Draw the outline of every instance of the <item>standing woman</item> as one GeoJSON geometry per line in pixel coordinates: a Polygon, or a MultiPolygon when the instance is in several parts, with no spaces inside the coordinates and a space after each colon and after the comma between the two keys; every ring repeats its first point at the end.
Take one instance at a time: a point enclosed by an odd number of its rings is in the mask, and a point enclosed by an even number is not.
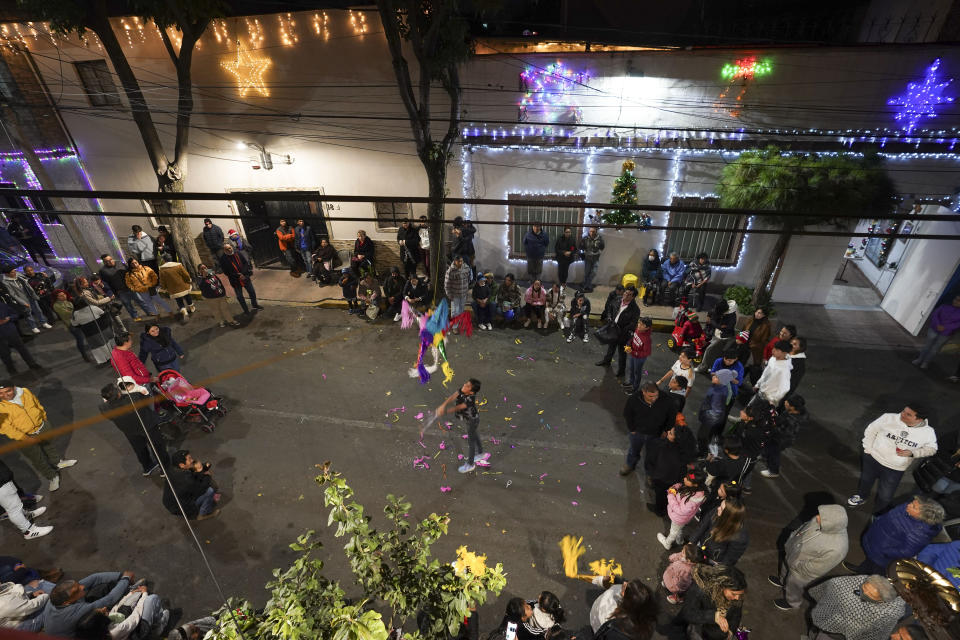
{"type": "Polygon", "coordinates": [[[93,360],[87,350],[84,332],[73,323],[74,304],[69,301],[67,292],[59,289],[54,292],[54,297],[55,301],[52,307],[55,314],[59,317],[75,340],[77,348],[84,360],[90,362],[93,360]]]}
{"type": "Polygon", "coordinates": [[[742,604],[747,585],[744,574],[735,567],[699,565],[693,571],[693,583],[686,593],[683,607],[673,620],[666,636],[671,640],[698,637],[704,640],[726,640],[734,638],[742,617],[742,604]]]}
{"type": "Polygon", "coordinates": [[[170,369],[180,371],[179,359],[183,358],[185,354],[182,348],[175,340],[170,329],[155,323],[148,323],[140,339],[139,360],[146,363],[146,356],[149,355],[158,372],[170,369]]]}
{"type": "Polygon", "coordinates": [[[351,266],[354,273],[355,277],[359,278],[371,272],[375,272],[374,266],[375,250],[375,246],[373,242],[366,234],[365,230],[358,230],[351,259],[351,266]]]}
{"type": "Polygon", "coordinates": [[[96,364],[102,364],[110,360],[115,333],[114,324],[111,316],[98,307],[87,303],[84,298],[76,298],[73,303],[74,308],[71,323],[81,331],[88,345],[90,355],[96,364]]]}
{"type": "Polygon", "coordinates": [[[766,311],[762,308],[757,308],[746,330],[749,334],[749,347],[752,357],[752,365],[755,367],[762,367],[764,363],[763,352],[771,332],[769,320],[766,311]]]}
{"type": "Polygon", "coordinates": [[[562,235],[555,241],[555,258],[557,263],[558,279],[560,287],[565,287],[567,283],[569,268],[572,262],[576,260],[578,256],[578,252],[576,240],[570,227],[565,227],[562,235]]]}
{"type": "Polygon", "coordinates": [[[159,310],[158,305],[172,315],[172,311],[165,301],[157,295],[158,276],[151,268],[143,265],[135,258],[131,256],[128,260],[128,267],[125,277],[125,282],[127,286],[138,298],[151,315],[155,315],[159,318],[159,310]]]}
{"type": "Polygon", "coordinates": [[[734,566],[744,553],[749,543],[749,537],[744,525],[745,508],[740,500],[729,497],[722,501],[718,508],[705,514],[698,529],[691,538],[704,560],[710,564],[734,566]]]}
{"type": "Polygon", "coordinates": [[[537,328],[544,328],[546,325],[545,313],[546,303],[546,292],[543,288],[540,279],[535,279],[530,288],[525,291],[525,303],[524,312],[526,316],[523,327],[529,326],[532,318],[536,316],[537,322],[537,328]]]}
{"type": "Polygon", "coordinates": [[[195,307],[190,296],[192,288],[192,279],[183,265],[179,262],[167,261],[161,263],[158,277],[160,286],[167,291],[171,298],[176,301],[182,321],[186,321],[188,312],[193,314],[195,307]]]}
{"type": "Polygon", "coordinates": [[[199,277],[198,282],[201,294],[205,300],[209,300],[214,308],[215,313],[220,319],[219,327],[224,327],[228,325],[232,327],[238,327],[239,323],[235,321],[227,302],[226,290],[219,276],[205,265],[199,263],[198,268],[199,277]]]}

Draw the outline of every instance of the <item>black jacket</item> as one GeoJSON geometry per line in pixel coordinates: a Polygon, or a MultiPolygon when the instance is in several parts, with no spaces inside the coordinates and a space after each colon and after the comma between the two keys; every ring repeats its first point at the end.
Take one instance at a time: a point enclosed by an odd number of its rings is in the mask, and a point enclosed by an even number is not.
{"type": "Polygon", "coordinates": [[[115,294],[129,290],[125,281],[125,269],[117,265],[113,267],[102,267],[98,273],[99,275],[115,294]]]}
{"type": "Polygon", "coordinates": [[[649,281],[652,277],[653,272],[659,270],[661,267],[661,260],[658,251],[654,250],[656,256],[654,261],[651,261],[645,257],[642,263],[642,269],[641,273],[644,282],[649,281]]]}
{"type": "Polygon", "coordinates": [[[213,224],[209,229],[204,225],[202,236],[205,244],[210,251],[215,255],[222,250],[225,238],[222,229],[217,225],[213,224]]]}
{"type": "MultiPolygon", "coordinates": [[[[704,640],[726,640],[729,636],[715,623],[715,615],[718,607],[699,586],[695,581],[685,595],[683,607],[674,620],[673,624],[677,626],[685,626],[691,624],[701,625],[701,633],[704,640]]],[[[742,607],[732,607],[727,610],[725,617],[732,633],[741,625],[742,607]]]]}
{"type": "Polygon", "coordinates": [[[712,509],[703,516],[699,527],[690,539],[705,559],[714,563],[734,566],[744,553],[749,543],[749,535],[744,524],[734,537],[724,542],[720,542],[713,539],[711,531],[717,516],[716,509],[712,509]]]}
{"type": "Polygon", "coordinates": [[[697,460],[698,452],[698,445],[696,437],[691,429],[687,426],[677,424],[673,426],[676,434],[676,443],[679,445],[681,454],[681,462],[685,467],[697,460]]]}
{"type": "Polygon", "coordinates": [[[571,303],[568,312],[568,316],[572,318],[574,314],[582,314],[584,321],[588,320],[591,309],[589,299],[583,297],[579,298],[582,302],[580,306],[576,306],[575,302],[576,298],[571,303]]]}
{"type": "Polygon", "coordinates": [[[685,463],[683,459],[683,452],[678,441],[671,442],[665,438],[658,438],[647,441],[647,451],[644,466],[647,477],[654,481],[669,485],[679,482],[685,470],[685,463]]]}
{"type": "Polygon", "coordinates": [[[416,286],[409,280],[404,287],[402,295],[405,298],[419,299],[419,303],[423,303],[425,300],[428,294],[426,283],[421,280],[417,282],[416,286]]]}
{"type": "MultiPolygon", "coordinates": [[[[401,296],[407,282],[401,277],[395,279],[392,275],[388,276],[383,286],[384,295],[388,298],[401,296]]],[[[397,302],[401,302],[399,299],[397,302]]]]}
{"type": "Polygon", "coordinates": [[[417,228],[411,224],[405,230],[402,226],[398,228],[397,234],[397,238],[398,243],[402,241],[404,242],[401,248],[401,259],[407,261],[415,261],[419,259],[420,237],[417,228]]]}
{"type": "Polygon", "coordinates": [[[732,481],[740,482],[750,461],[746,455],[741,455],[735,459],[729,458],[724,454],[712,460],[706,464],[706,472],[717,479],[713,486],[719,486],[720,483],[732,481]]]}
{"type": "Polygon", "coordinates": [[[203,495],[211,485],[212,480],[210,475],[176,467],[171,467],[168,471],[169,484],[164,484],[163,504],[173,516],[181,514],[170,488],[171,484],[188,518],[195,518],[199,513],[199,507],[196,503],[197,499],[203,495]]]}
{"type": "Polygon", "coordinates": [[[648,405],[644,400],[641,393],[630,395],[625,406],[623,415],[626,420],[629,431],[656,438],[675,424],[676,412],[674,403],[661,392],[657,399],[652,405],[648,405]]]}
{"type": "MultiPolygon", "coordinates": [[[[781,451],[793,445],[802,427],[808,419],[809,415],[805,408],[797,414],[792,414],[783,409],[778,412],[775,428],[773,434],[773,438],[781,451]]],[[[942,442],[937,454],[944,450],[942,442]]],[[[960,479],[960,473],[956,474],[960,479]]],[[[960,472],[960,468],[956,471],[960,472]]]]}
{"type": "Polygon", "coordinates": [[[220,278],[213,273],[208,271],[208,275],[205,277],[198,278],[198,285],[203,297],[209,299],[224,297],[226,295],[226,291],[220,278]]]}
{"type": "Polygon", "coordinates": [[[619,308],[620,298],[622,296],[617,293],[616,288],[608,294],[608,298],[604,304],[604,308],[601,314],[601,321],[605,322],[609,319],[614,318],[619,308]]]}
{"type": "Polygon", "coordinates": [[[576,242],[576,238],[572,236],[567,238],[561,235],[556,241],[554,246],[556,262],[561,262],[570,263],[578,259],[578,251],[576,242]],[[570,257],[562,254],[567,251],[571,251],[570,257]]]}
{"type": "Polygon", "coordinates": [[[474,300],[478,300],[487,299],[489,305],[490,303],[489,299],[491,292],[489,285],[485,284],[482,285],[478,283],[475,283],[472,290],[472,296],[474,300]]]}
{"type": "Polygon", "coordinates": [[[805,373],[806,357],[800,358],[789,358],[792,366],[790,374],[790,386],[788,391],[788,395],[796,391],[805,373]]]}
{"type": "Polygon", "coordinates": [[[455,236],[452,238],[451,253],[452,257],[461,256],[468,257],[475,255],[475,249],[472,240],[468,238],[465,234],[461,234],[459,237],[455,236]]]}
{"type": "Polygon", "coordinates": [[[249,279],[253,272],[253,268],[250,262],[242,252],[236,251],[231,255],[224,253],[220,256],[219,260],[222,271],[226,274],[231,285],[235,287],[242,286],[242,279],[249,279]]]}
{"type": "MultiPolygon", "coordinates": [[[[143,435],[143,429],[141,425],[141,419],[148,430],[157,424],[156,414],[149,405],[134,409],[127,397],[120,396],[113,400],[101,403],[99,412],[106,414],[115,410],[124,410],[109,418],[121,432],[127,435],[143,435]]],[[[146,398],[145,396],[135,395],[133,399],[146,398]]],[[[159,446],[163,443],[155,443],[159,446]]]]}
{"type": "Polygon", "coordinates": [[[609,317],[611,321],[615,319],[619,332],[619,336],[618,345],[623,346],[630,342],[640,316],[640,310],[634,299],[623,311],[619,313],[619,319],[616,318],[619,311],[619,302],[616,306],[609,317]]]}

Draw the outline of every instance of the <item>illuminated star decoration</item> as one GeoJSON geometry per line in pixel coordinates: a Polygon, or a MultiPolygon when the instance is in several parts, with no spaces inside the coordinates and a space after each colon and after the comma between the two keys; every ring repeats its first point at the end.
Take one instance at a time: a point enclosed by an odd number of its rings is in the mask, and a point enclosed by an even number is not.
{"type": "Polygon", "coordinates": [[[269,97],[269,91],[264,82],[263,77],[264,73],[271,65],[271,59],[252,53],[244,47],[238,39],[235,59],[221,61],[221,66],[236,77],[238,90],[240,97],[245,97],[251,92],[255,92],[264,97],[269,97]]]}
{"type": "Polygon", "coordinates": [[[943,94],[945,90],[953,81],[951,77],[941,81],[938,72],[941,61],[938,57],[927,69],[922,81],[908,83],[906,91],[903,95],[892,98],[888,101],[887,105],[899,107],[895,116],[896,122],[905,122],[904,131],[909,135],[918,125],[922,119],[931,119],[937,116],[936,110],[940,105],[952,103],[955,98],[943,94]]]}

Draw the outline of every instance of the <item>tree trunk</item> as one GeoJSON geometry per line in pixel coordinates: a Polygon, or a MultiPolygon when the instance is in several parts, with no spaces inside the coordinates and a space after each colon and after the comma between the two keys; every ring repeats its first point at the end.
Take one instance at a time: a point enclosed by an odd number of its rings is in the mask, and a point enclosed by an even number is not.
{"type": "MultiPolygon", "coordinates": [[[[155,211],[158,221],[168,227],[175,243],[180,261],[192,276],[197,276],[196,268],[200,261],[193,234],[190,229],[189,219],[178,216],[186,213],[186,205],[184,200],[172,200],[168,201],[157,201],[159,211],[155,211]]],[[[184,191],[183,180],[171,181],[160,179],[159,191],[166,193],[180,193],[184,191]]]]}
{"type": "Polygon", "coordinates": [[[771,250],[757,278],[752,299],[752,305],[756,308],[772,298],[773,290],[775,284],[774,275],[785,254],[792,235],[789,231],[778,235],[775,244],[771,250]]]}
{"type": "Polygon", "coordinates": [[[430,203],[429,202],[427,216],[429,221],[430,239],[430,266],[431,292],[434,304],[444,296],[443,280],[446,269],[446,253],[443,238],[444,205],[442,201],[446,194],[446,162],[433,161],[424,163],[428,179],[430,203]]]}

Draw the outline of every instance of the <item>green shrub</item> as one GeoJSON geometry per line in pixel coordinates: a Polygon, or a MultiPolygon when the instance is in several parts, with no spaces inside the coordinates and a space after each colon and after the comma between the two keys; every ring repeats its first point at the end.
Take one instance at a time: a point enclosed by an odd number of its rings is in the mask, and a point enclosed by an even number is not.
{"type": "MultiPolygon", "coordinates": [[[[749,287],[737,285],[726,288],[723,299],[736,301],[739,309],[739,313],[743,315],[753,315],[755,308],[752,303],[754,289],[749,287]]],[[[761,297],[761,301],[760,307],[764,309],[769,317],[775,314],[775,309],[772,304],[768,293],[761,297]]]]}

